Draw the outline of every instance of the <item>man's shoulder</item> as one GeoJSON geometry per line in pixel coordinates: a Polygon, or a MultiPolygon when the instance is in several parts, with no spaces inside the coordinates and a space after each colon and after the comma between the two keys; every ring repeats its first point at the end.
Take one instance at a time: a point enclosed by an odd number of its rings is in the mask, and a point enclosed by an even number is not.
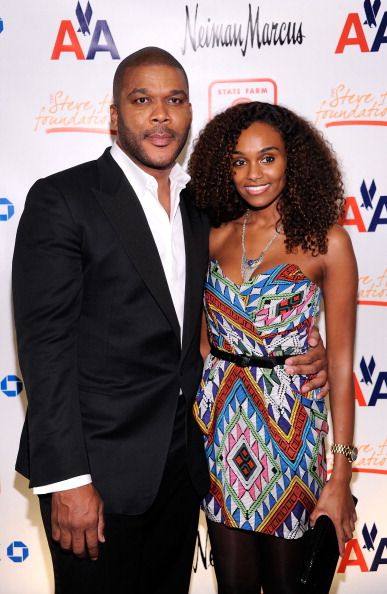
{"type": "Polygon", "coordinates": [[[63,188],[69,185],[72,186],[77,185],[90,186],[90,184],[98,179],[99,175],[99,164],[100,160],[106,158],[106,150],[102,157],[82,163],[73,166],[49,175],[39,180],[37,182],[63,188]]]}
{"type": "Polygon", "coordinates": [[[77,205],[77,207],[90,205],[90,201],[94,202],[96,192],[100,191],[106,184],[106,180],[118,180],[117,172],[114,167],[114,161],[110,155],[109,149],[107,149],[100,158],[79,164],[39,179],[33,184],[28,193],[26,201],[26,207],[29,205],[38,205],[47,207],[57,205],[65,201],[69,207],[77,205]]]}
{"type": "Polygon", "coordinates": [[[196,206],[195,197],[192,188],[189,183],[186,188],[182,191],[180,196],[181,200],[185,205],[190,216],[190,218],[194,217],[196,219],[200,220],[206,229],[208,229],[210,225],[209,218],[204,210],[200,209],[196,206]]]}

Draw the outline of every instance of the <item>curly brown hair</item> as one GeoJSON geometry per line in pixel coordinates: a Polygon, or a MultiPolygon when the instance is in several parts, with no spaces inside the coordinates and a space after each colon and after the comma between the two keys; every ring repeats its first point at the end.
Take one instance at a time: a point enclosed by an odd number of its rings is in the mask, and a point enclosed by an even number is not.
{"type": "Polygon", "coordinates": [[[262,102],[251,102],[236,105],[215,116],[201,132],[195,143],[188,165],[188,171],[191,177],[190,185],[193,191],[195,206],[206,211],[216,228],[225,222],[237,219],[247,210],[248,206],[236,191],[232,177],[231,157],[241,132],[255,122],[260,121],[270,125],[279,132],[284,142],[287,160],[285,188],[279,199],[277,207],[285,237],[285,244],[288,252],[299,246],[305,251],[310,250],[312,254],[327,253],[327,232],[338,220],[342,211],[344,200],[344,189],[341,175],[336,157],[331,147],[321,134],[311,123],[285,107],[262,102]]]}

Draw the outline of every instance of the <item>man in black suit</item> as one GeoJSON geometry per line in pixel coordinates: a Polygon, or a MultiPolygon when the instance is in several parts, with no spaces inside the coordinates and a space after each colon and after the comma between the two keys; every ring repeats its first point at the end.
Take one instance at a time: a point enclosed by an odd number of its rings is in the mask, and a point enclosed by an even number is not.
{"type": "MultiPolygon", "coordinates": [[[[168,53],[158,48],[145,48],[127,57],[115,72],[111,120],[117,131],[117,142],[98,159],[39,180],[30,190],[17,234],[13,271],[14,308],[20,363],[28,397],[28,407],[16,469],[30,479],[30,485],[40,497],[42,515],[53,560],[56,594],[121,594],[183,594],[188,592],[200,501],[209,485],[201,438],[190,411],[200,378],[202,365],[199,348],[202,290],[208,255],[208,222],[191,204],[186,186],[189,178],[175,161],[186,141],[191,122],[188,83],[184,68],[168,53]]],[[[324,367],[323,348],[318,346],[300,370],[313,373],[324,367]]],[[[313,382],[323,385],[326,373],[322,371],[313,382]]]]}

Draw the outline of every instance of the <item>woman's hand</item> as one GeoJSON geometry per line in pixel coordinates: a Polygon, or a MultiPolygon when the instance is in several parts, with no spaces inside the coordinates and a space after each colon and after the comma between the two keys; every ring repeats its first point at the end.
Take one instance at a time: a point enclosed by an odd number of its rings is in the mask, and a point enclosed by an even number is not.
{"type": "Polygon", "coordinates": [[[322,515],[327,515],[332,521],[335,527],[339,548],[340,556],[343,556],[346,542],[352,538],[355,527],[355,523],[357,518],[354,504],[350,489],[348,480],[336,479],[332,476],[323,489],[317,504],[310,517],[311,526],[313,527],[318,517],[322,515]]]}

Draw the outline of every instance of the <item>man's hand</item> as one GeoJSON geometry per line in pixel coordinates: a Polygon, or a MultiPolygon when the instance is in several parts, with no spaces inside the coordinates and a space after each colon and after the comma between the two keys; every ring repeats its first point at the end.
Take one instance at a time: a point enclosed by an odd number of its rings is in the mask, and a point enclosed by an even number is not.
{"type": "Polygon", "coordinates": [[[88,556],[93,560],[98,559],[98,542],[104,542],[104,528],[103,503],[98,493],[92,484],[52,493],[52,507],[51,518],[53,539],[58,542],[64,550],[72,551],[77,557],[84,557],[88,556]]]}
{"type": "Polygon", "coordinates": [[[329,390],[326,351],[317,328],[313,327],[308,339],[310,348],[308,352],[303,354],[287,358],[285,364],[285,371],[291,375],[304,375],[313,376],[302,386],[302,392],[305,393],[313,389],[320,388],[319,398],[325,397],[329,390]]]}

